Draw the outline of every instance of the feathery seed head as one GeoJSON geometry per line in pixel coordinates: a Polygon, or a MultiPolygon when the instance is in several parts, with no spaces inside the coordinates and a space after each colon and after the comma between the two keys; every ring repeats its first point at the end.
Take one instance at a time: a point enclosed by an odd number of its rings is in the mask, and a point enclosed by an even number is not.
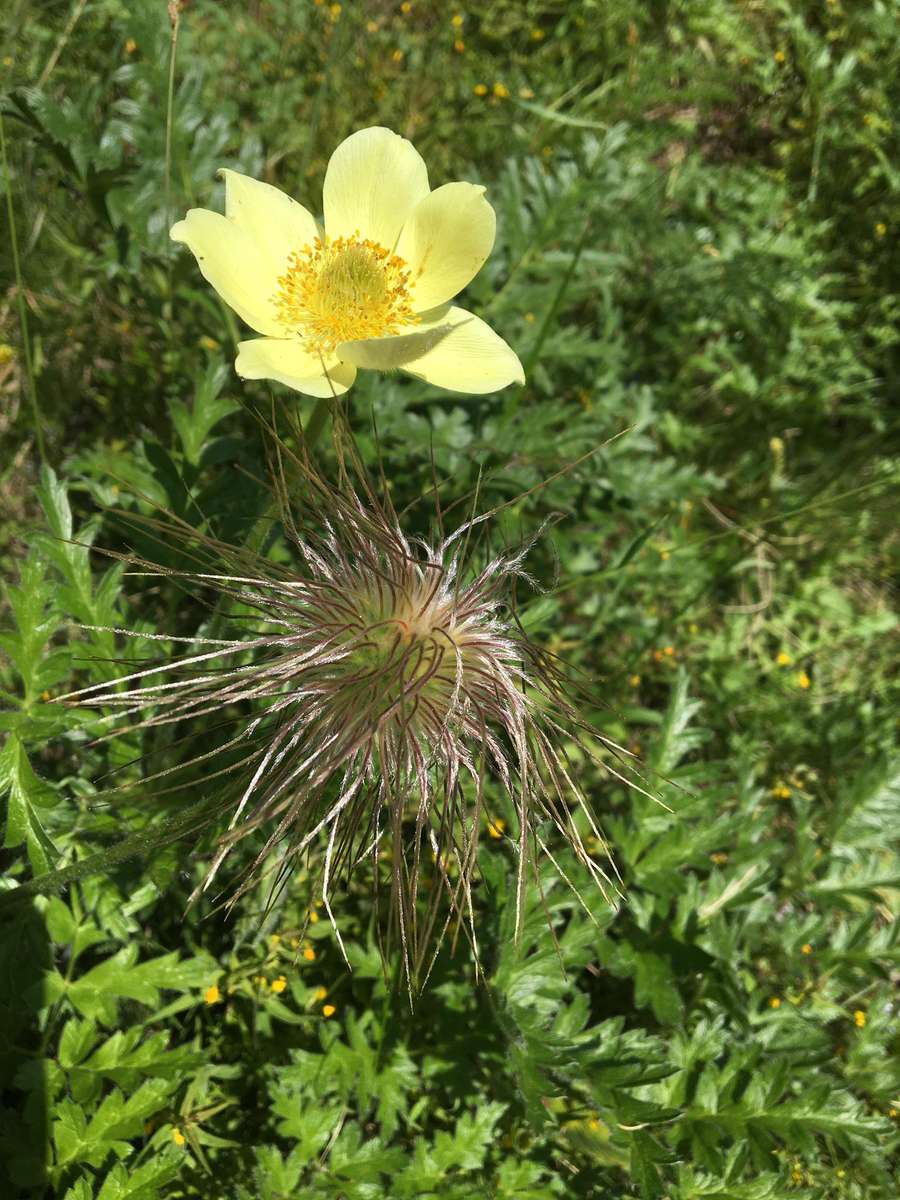
{"type": "Polygon", "coordinates": [[[517,812],[518,897],[521,905],[526,870],[542,852],[555,861],[544,839],[554,825],[601,888],[609,881],[584,844],[601,836],[560,744],[586,730],[564,696],[557,668],[529,642],[511,609],[516,580],[530,580],[522,564],[531,543],[492,556],[476,570],[467,565],[471,530],[485,518],[480,516],[431,541],[407,537],[389,501],[376,496],[357,462],[358,486],[344,472],[337,488],[325,483],[302,451],[291,461],[305,488],[302,529],[295,524],[280,476],[284,531],[296,554],[290,568],[162,522],[152,522],[159,535],[187,538],[200,567],[187,578],[215,590],[256,629],[245,637],[194,639],[197,652],[73,694],[77,702],[110,706],[113,720],[150,708],[142,727],[233,720],[234,732],[224,741],[140,781],[218,788],[224,775],[231,818],[198,893],[207,890],[236,843],[260,830],[262,846],[229,903],[251,887],[278,847],[277,887],[298,857],[318,843],[318,887],[339,944],[340,936],[331,907],[335,877],[369,856],[378,879],[380,860],[390,866],[388,937],[399,936],[409,986],[420,985],[445,931],[454,920],[478,952],[472,902],[480,829],[495,816],[484,794],[487,779],[494,778],[517,812]]]}

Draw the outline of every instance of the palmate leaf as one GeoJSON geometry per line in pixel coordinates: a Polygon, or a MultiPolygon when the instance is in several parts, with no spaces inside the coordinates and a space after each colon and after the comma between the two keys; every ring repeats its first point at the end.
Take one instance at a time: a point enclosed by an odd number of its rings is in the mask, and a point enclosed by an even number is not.
{"type": "Polygon", "coordinates": [[[142,1133],[145,1120],[161,1111],[178,1085],[176,1080],[150,1079],[141,1084],[137,1090],[126,1098],[118,1088],[107,1095],[88,1120],[82,1107],[67,1099],[60,1100],[55,1106],[52,1127],[55,1164],[56,1169],[78,1162],[85,1162],[98,1168],[112,1151],[122,1156],[131,1153],[130,1139],[142,1133]]]}
{"type": "Polygon", "coordinates": [[[165,1150],[156,1154],[151,1162],[129,1169],[118,1163],[99,1183],[83,1176],[63,1195],[63,1200],[155,1200],[163,1195],[162,1189],[178,1177],[182,1163],[181,1156],[173,1151],[165,1150]]]}
{"type": "Polygon", "coordinates": [[[57,971],[48,972],[44,978],[45,997],[49,1003],[65,998],[85,1017],[106,1025],[112,1025],[116,1023],[119,999],[131,999],[152,1008],[159,1006],[161,991],[170,990],[185,993],[205,987],[219,972],[214,960],[204,955],[182,960],[176,952],[138,963],[138,946],[131,943],[75,980],[68,980],[57,971]]]}

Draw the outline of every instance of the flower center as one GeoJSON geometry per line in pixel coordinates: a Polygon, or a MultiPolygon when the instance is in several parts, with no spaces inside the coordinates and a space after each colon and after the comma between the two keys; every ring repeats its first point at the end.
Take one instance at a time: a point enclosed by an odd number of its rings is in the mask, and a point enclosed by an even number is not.
{"type": "Polygon", "coordinates": [[[331,354],[341,342],[397,334],[403,326],[415,323],[417,319],[411,307],[408,288],[409,272],[404,260],[374,242],[355,237],[317,240],[290,255],[286,272],[278,278],[279,287],[273,298],[279,321],[291,332],[297,333],[318,352],[331,354]]]}

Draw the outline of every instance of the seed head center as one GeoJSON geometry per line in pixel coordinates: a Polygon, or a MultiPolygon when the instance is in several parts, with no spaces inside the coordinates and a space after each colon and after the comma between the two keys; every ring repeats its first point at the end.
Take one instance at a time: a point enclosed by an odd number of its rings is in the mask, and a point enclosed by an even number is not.
{"type": "Polygon", "coordinates": [[[411,307],[409,291],[409,270],[404,260],[373,241],[354,236],[318,240],[289,255],[286,272],[278,278],[278,289],[273,297],[279,322],[292,334],[297,334],[315,351],[331,355],[341,342],[392,335],[418,320],[411,307]]]}

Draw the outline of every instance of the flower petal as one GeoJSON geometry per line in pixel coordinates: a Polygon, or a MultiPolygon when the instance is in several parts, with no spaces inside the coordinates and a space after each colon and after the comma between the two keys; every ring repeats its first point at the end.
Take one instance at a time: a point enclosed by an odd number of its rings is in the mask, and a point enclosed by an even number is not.
{"type": "Polygon", "coordinates": [[[246,232],[266,253],[279,273],[284,272],[289,254],[313,243],[319,235],[316,221],[310,212],[280,189],[229,169],[223,169],[218,172],[225,180],[225,216],[246,232]]]}
{"type": "Polygon", "coordinates": [[[444,306],[424,315],[414,332],[388,337],[344,343],[338,347],[339,358],[360,367],[383,370],[401,369],[412,375],[436,386],[468,394],[482,394],[498,390],[514,382],[523,384],[525,379],[521,364],[513,350],[482,320],[466,310],[456,306],[444,306]]]}
{"type": "Polygon", "coordinates": [[[453,327],[448,318],[449,306],[443,306],[407,333],[345,342],[336,347],[340,359],[361,368],[388,371],[403,367],[432,349],[451,333],[453,327]]]}
{"type": "Polygon", "coordinates": [[[225,301],[249,325],[262,334],[277,334],[284,331],[277,320],[272,298],[277,286],[277,271],[265,250],[255,242],[245,230],[221,214],[202,209],[190,209],[183,220],[176,223],[169,232],[172,240],[187,245],[196,257],[201,273],[225,301]]]}
{"type": "Polygon", "coordinates": [[[405,223],[397,245],[397,253],[410,269],[410,294],[414,311],[421,312],[445,303],[458,294],[474,277],[484,264],[494,244],[496,225],[495,211],[484,197],[485,188],[468,183],[454,182],[443,185],[419,202],[405,223]]]}
{"type": "Polygon", "coordinates": [[[235,367],[237,374],[246,379],[265,379],[277,381],[306,395],[324,397],[344,394],[353,383],[356,375],[356,366],[327,358],[324,364],[317,354],[311,354],[297,339],[259,338],[239,343],[235,367]]]}
{"type": "Polygon", "coordinates": [[[392,251],[407,217],[417,203],[429,194],[426,164],[410,142],[384,127],[373,127],[358,131],[343,141],[332,154],[326,172],[323,191],[323,205],[326,231],[329,238],[359,234],[392,251]]]}

